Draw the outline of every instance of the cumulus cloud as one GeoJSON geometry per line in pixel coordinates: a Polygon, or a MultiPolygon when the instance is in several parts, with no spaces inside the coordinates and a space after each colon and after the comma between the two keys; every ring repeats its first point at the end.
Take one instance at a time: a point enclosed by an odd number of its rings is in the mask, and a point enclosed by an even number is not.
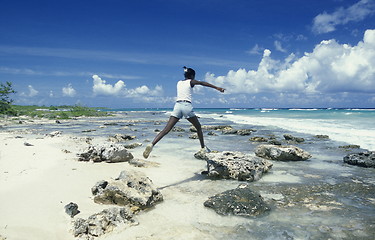
{"type": "Polygon", "coordinates": [[[102,80],[98,75],[94,75],[92,76],[93,80],[93,91],[94,95],[118,95],[123,91],[125,87],[125,84],[121,79],[112,86],[111,84],[107,84],[105,80],[102,80]]]}
{"type": "Polygon", "coordinates": [[[364,19],[368,16],[375,13],[375,2],[372,0],[360,0],[360,1],[347,8],[342,7],[338,9],[332,13],[327,13],[325,12],[318,15],[314,18],[312,30],[316,33],[319,34],[331,32],[336,30],[336,25],[342,25],[346,24],[350,22],[356,22],[360,21],[364,19]]]}
{"type": "Polygon", "coordinates": [[[35,89],[34,89],[32,85],[28,85],[28,93],[23,92],[19,94],[23,97],[33,97],[38,95],[39,91],[38,91],[35,89]]]}
{"type": "Polygon", "coordinates": [[[106,81],[101,79],[98,75],[93,75],[93,91],[94,95],[102,95],[115,96],[129,98],[136,98],[145,102],[151,101],[150,99],[155,100],[155,97],[161,97],[164,91],[162,87],[158,85],[153,89],[145,85],[138,87],[130,89],[126,88],[126,84],[121,80],[118,81],[113,85],[106,83],[106,81]]]}
{"type": "Polygon", "coordinates": [[[163,94],[163,89],[161,86],[157,85],[154,89],[150,89],[150,88],[144,85],[143,86],[135,88],[136,89],[128,89],[126,92],[126,96],[129,97],[134,97],[149,96],[153,97],[162,96],[163,94]]]}
{"type": "Polygon", "coordinates": [[[354,92],[372,92],[375,87],[375,30],[367,30],[364,35],[363,41],[361,41],[355,46],[351,46],[347,44],[340,44],[335,40],[326,40],[315,46],[314,50],[310,53],[305,53],[303,57],[297,58],[293,53],[282,61],[271,59],[271,50],[264,50],[263,57],[256,70],[246,70],[241,68],[236,71],[232,70],[225,76],[216,76],[212,73],[207,73],[205,79],[209,82],[226,88],[228,93],[301,93],[308,94],[331,93],[354,92]]]}
{"type": "Polygon", "coordinates": [[[62,88],[62,90],[63,96],[72,97],[74,97],[76,95],[76,91],[72,86],[71,84],[68,84],[68,86],[62,88]]]}

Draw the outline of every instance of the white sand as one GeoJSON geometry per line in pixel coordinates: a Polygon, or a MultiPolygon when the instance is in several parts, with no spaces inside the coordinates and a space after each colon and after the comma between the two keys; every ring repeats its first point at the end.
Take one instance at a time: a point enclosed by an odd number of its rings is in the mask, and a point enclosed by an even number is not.
{"type": "Polygon", "coordinates": [[[108,164],[97,164],[78,162],[75,154],[87,144],[83,142],[71,139],[67,136],[39,139],[33,137],[15,138],[16,135],[1,133],[0,138],[0,213],[0,235],[9,239],[74,239],[69,231],[70,225],[70,217],[64,212],[64,206],[72,201],[77,203],[84,217],[102,209],[90,199],[91,195],[91,187],[99,180],[117,176],[119,171],[126,163],[112,165],[108,164]],[[35,146],[25,146],[24,142],[30,143],[35,146]],[[72,153],[63,153],[64,148],[72,153]]]}
{"type": "MultiPolygon", "coordinates": [[[[116,178],[123,169],[136,168],[126,163],[118,163],[114,164],[79,162],[75,156],[87,147],[85,141],[64,135],[52,138],[27,134],[6,133],[2,132],[0,138],[0,235],[8,240],[59,239],[75,239],[70,231],[71,225],[71,218],[65,213],[64,206],[70,202],[77,203],[81,212],[76,217],[86,218],[91,215],[111,206],[95,204],[92,199],[91,188],[98,180],[116,178]],[[25,141],[34,146],[24,146],[25,141]],[[20,135],[24,138],[14,138],[20,135]],[[67,149],[70,153],[62,151],[67,149]]],[[[199,173],[205,169],[206,162],[194,159],[193,154],[199,146],[198,142],[192,146],[181,144],[182,139],[177,143],[172,139],[163,139],[162,143],[156,146],[149,159],[160,163],[160,167],[140,168],[135,169],[145,172],[157,187],[161,187],[164,201],[148,212],[144,212],[136,216],[140,224],[132,227],[116,229],[113,233],[104,236],[97,239],[155,239],[215,239],[215,235],[211,232],[213,227],[232,229],[241,218],[219,216],[213,211],[204,207],[203,202],[210,196],[228,189],[235,188],[239,183],[230,181],[223,184],[218,184],[213,181],[204,180],[199,173]]],[[[131,151],[136,158],[140,158],[144,146],[131,151]]],[[[104,143],[105,139],[95,139],[96,143],[104,143]]],[[[221,234],[222,229],[216,234],[221,234]]]]}

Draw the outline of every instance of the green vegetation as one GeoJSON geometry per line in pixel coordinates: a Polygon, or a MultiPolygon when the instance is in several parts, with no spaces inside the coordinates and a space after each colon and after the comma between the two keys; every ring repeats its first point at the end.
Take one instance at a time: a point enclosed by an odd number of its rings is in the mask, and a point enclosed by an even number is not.
{"type": "Polygon", "coordinates": [[[12,87],[12,83],[10,82],[6,82],[6,84],[0,83],[0,114],[14,115],[15,113],[11,105],[11,104],[13,101],[9,96],[10,94],[14,94],[15,92],[15,91],[12,87]]]}
{"type": "Polygon", "coordinates": [[[96,117],[103,116],[107,116],[110,114],[107,112],[103,112],[99,111],[99,108],[94,108],[79,106],[52,106],[48,107],[42,106],[26,106],[12,105],[13,100],[10,98],[10,94],[13,94],[17,92],[12,88],[12,82],[7,82],[4,84],[0,82],[0,115],[16,116],[20,116],[24,115],[33,117],[55,119],[67,119],[75,117],[86,116],[92,116],[96,117]]]}
{"type": "Polygon", "coordinates": [[[34,117],[40,118],[59,119],[68,119],[76,117],[85,116],[92,116],[96,117],[105,116],[109,116],[109,113],[100,111],[99,112],[100,108],[95,108],[79,106],[52,106],[48,107],[42,106],[26,106],[12,105],[12,107],[16,113],[15,116],[20,116],[24,115],[34,117]]]}

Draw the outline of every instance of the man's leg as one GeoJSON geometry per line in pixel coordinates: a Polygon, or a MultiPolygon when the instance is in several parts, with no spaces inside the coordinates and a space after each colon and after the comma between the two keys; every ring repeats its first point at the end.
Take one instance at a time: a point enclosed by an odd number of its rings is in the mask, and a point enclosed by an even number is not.
{"type": "Polygon", "coordinates": [[[198,137],[200,142],[201,148],[204,148],[205,146],[204,142],[203,133],[201,127],[201,125],[197,117],[196,116],[186,119],[191,123],[192,123],[195,128],[197,129],[198,137]]]}
{"type": "Polygon", "coordinates": [[[143,154],[144,158],[148,158],[155,144],[156,145],[166,134],[170,133],[169,132],[175,125],[179,120],[180,119],[173,116],[171,116],[167,124],[164,129],[160,132],[158,134],[153,141],[152,144],[148,145],[144,151],[143,154]]]}
{"type": "Polygon", "coordinates": [[[152,143],[154,145],[156,145],[163,137],[169,133],[169,132],[175,125],[179,120],[180,119],[173,116],[171,116],[167,124],[164,129],[160,132],[159,133],[155,138],[152,143]]]}

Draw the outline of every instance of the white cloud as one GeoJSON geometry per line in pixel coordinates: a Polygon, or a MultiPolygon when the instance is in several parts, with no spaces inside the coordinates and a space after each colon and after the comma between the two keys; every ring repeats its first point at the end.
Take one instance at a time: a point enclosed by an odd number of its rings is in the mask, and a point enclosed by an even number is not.
{"type": "Polygon", "coordinates": [[[375,30],[367,30],[364,35],[364,40],[359,42],[356,46],[351,46],[347,44],[340,44],[334,40],[326,40],[317,45],[311,53],[306,53],[301,58],[297,58],[294,54],[289,55],[285,60],[281,61],[275,60],[271,58],[271,51],[267,49],[264,52],[263,57],[257,69],[248,71],[244,69],[232,70],[225,76],[216,76],[211,73],[206,73],[206,81],[211,82],[216,85],[221,86],[227,89],[227,93],[275,93],[279,92],[312,94],[327,93],[356,92],[374,92],[375,86],[375,30]]]}
{"type": "Polygon", "coordinates": [[[105,80],[102,80],[98,75],[94,75],[92,76],[93,80],[93,91],[94,95],[118,95],[123,91],[125,87],[125,84],[121,79],[112,86],[111,84],[107,84],[105,80]]]}
{"type": "Polygon", "coordinates": [[[151,97],[155,97],[162,96],[163,94],[163,89],[161,86],[157,85],[154,89],[150,89],[150,88],[144,85],[143,86],[135,88],[136,89],[128,89],[125,94],[126,97],[132,97],[136,98],[144,96],[151,97]]]}
{"type": "Polygon", "coordinates": [[[260,47],[257,43],[251,50],[247,51],[248,54],[255,55],[261,55],[264,50],[264,48],[260,47]]]}
{"type": "Polygon", "coordinates": [[[63,96],[72,97],[74,97],[76,94],[76,90],[73,88],[71,84],[70,85],[69,83],[67,87],[63,87],[62,90],[63,96]]]}
{"type": "Polygon", "coordinates": [[[154,100],[155,102],[155,97],[161,97],[164,92],[162,87],[158,85],[152,89],[145,85],[140,86],[133,89],[127,89],[125,83],[121,80],[117,81],[114,85],[108,84],[97,75],[93,75],[93,89],[94,95],[102,95],[115,96],[129,98],[134,98],[140,101],[148,102],[154,100]]]}
{"type": "Polygon", "coordinates": [[[23,97],[33,97],[38,95],[39,91],[38,91],[35,89],[34,89],[32,85],[28,85],[28,93],[23,92],[19,94],[23,97]]]}
{"type": "Polygon", "coordinates": [[[342,7],[330,14],[325,12],[316,16],[313,21],[312,31],[318,34],[331,32],[336,30],[336,25],[342,25],[346,24],[350,22],[355,22],[360,21],[364,19],[371,14],[375,13],[375,2],[372,0],[360,0],[360,1],[347,8],[342,7]]]}
{"type": "Polygon", "coordinates": [[[281,42],[277,40],[275,42],[274,40],[274,45],[277,51],[284,52],[284,53],[288,51],[287,50],[283,48],[281,42]]]}

